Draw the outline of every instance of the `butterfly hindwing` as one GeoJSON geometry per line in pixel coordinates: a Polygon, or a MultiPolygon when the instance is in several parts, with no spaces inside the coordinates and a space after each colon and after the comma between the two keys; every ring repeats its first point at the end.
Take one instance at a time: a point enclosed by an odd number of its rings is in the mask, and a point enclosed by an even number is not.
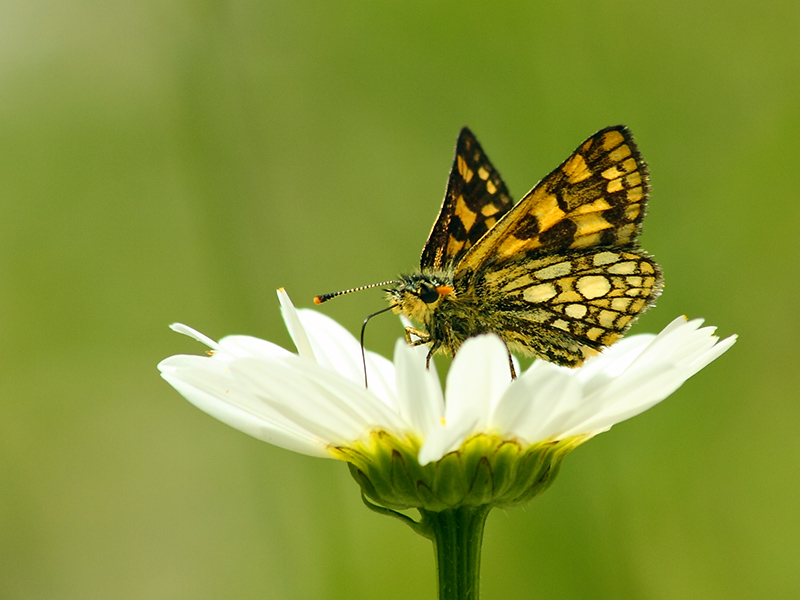
{"type": "Polygon", "coordinates": [[[463,258],[457,269],[479,270],[484,262],[501,263],[506,260],[516,260],[523,254],[532,257],[593,247],[624,247],[633,244],[640,230],[648,194],[647,170],[628,129],[622,125],[601,130],[584,142],[568,159],[541,181],[463,258]]]}
{"type": "Polygon", "coordinates": [[[559,364],[573,365],[581,362],[595,350],[613,343],[625,332],[636,317],[654,302],[660,291],[662,281],[659,266],[641,250],[587,250],[511,261],[487,273],[480,279],[481,303],[503,331],[502,337],[521,351],[546,357],[559,364]]]}
{"type": "Polygon", "coordinates": [[[421,268],[441,269],[454,264],[511,208],[513,201],[504,183],[471,131],[466,127],[461,130],[458,138],[454,162],[450,174],[443,204],[423,250],[421,258],[421,268]]]}

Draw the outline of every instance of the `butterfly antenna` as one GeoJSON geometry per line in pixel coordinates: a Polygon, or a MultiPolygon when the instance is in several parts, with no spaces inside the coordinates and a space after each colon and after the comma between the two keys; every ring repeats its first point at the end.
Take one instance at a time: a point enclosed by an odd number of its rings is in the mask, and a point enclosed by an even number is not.
{"type": "MultiPolygon", "coordinates": [[[[362,324],[360,336],[360,342],[364,372],[365,388],[368,388],[366,355],[364,339],[365,341],[365,331],[367,324],[371,318],[385,312],[391,310],[394,306],[389,306],[369,315],[362,324]]],[[[376,284],[380,286],[384,284],[376,284]]]]}
{"type": "Polygon", "coordinates": [[[315,304],[319,305],[333,298],[350,293],[364,290],[396,283],[396,280],[392,280],[358,287],[337,292],[315,296],[313,300],[315,304]]]}

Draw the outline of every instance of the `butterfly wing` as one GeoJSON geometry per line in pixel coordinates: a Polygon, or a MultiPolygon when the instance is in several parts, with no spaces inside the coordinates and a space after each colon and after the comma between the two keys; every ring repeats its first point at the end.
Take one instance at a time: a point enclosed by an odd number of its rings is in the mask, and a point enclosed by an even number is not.
{"type": "Polygon", "coordinates": [[[641,250],[589,250],[510,261],[477,277],[474,283],[483,313],[487,315],[487,329],[497,332],[514,348],[528,354],[536,354],[560,365],[577,366],[596,351],[617,341],[642,311],[651,306],[661,291],[662,277],[658,265],[641,250]]]}
{"type": "Polygon", "coordinates": [[[456,270],[479,271],[487,261],[498,263],[523,256],[534,257],[571,250],[595,247],[623,247],[634,244],[641,227],[648,195],[647,170],[628,129],[622,125],[601,130],[587,140],[561,165],[541,181],[461,259],[456,270]]]}
{"type": "Polygon", "coordinates": [[[440,269],[456,264],[471,247],[508,212],[513,203],[505,184],[470,130],[466,127],[461,130],[457,142],[454,162],[450,174],[443,204],[423,250],[420,263],[422,268],[440,269]]]}
{"type": "Polygon", "coordinates": [[[563,163],[538,184],[460,260],[455,273],[456,293],[473,299],[489,317],[485,328],[497,332],[512,346],[563,365],[578,366],[588,355],[618,339],[638,315],[653,303],[660,292],[662,279],[658,265],[638,247],[636,238],[641,227],[648,192],[646,167],[626,127],[605,128],[588,139],[563,163]]]}

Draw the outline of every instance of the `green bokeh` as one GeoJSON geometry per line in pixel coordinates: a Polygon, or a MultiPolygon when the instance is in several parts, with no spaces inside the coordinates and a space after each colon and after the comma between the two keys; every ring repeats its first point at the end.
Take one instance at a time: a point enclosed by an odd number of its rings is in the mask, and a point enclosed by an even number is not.
{"type": "MultiPolygon", "coordinates": [[[[196,411],[159,378],[154,365],[167,355],[202,349],[166,328],[180,320],[212,336],[246,332],[288,345],[273,289],[284,285],[299,306],[309,306],[312,295],[387,279],[414,266],[441,199],[457,131],[469,124],[518,198],[593,131],[618,122],[630,126],[650,166],[653,194],[642,242],[664,267],[667,290],[634,331],[657,331],[678,314],[704,317],[724,335],[741,334],[735,348],[657,408],[597,438],[566,459],[556,486],[524,510],[495,511],[488,520],[483,569],[485,598],[800,598],[798,338],[800,326],[797,236],[800,117],[800,5],[794,0],[767,3],[717,2],[264,2],[69,2],[8,0],[0,8],[0,347],[0,599],[434,598],[433,554],[429,544],[398,523],[365,510],[344,464],[301,457],[254,440],[196,411]]],[[[364,315],[384,305],[377,291],[326,304],[325,311],[355,331],[364,315]]],[[[401,327],[387,316],[371,324],[368,345],[388,354],[401,327]]]]}

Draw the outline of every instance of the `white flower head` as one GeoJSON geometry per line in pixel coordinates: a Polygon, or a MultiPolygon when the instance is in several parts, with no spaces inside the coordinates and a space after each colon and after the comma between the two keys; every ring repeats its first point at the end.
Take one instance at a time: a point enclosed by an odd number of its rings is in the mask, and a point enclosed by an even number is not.
{"type": "Polygon", "coordinates": [[[297,349],[296,354],[263,340],[247,336],[228,336],[217,342],[184,325],[173,325],[171,329],[190,336],[210,347],[210,356],[177,355],[158,364],[163,378],[198,408],[247,434],[295,452],[346,460],[367,495],[386,506],[405,508],[422,504],[428,508],[475,500],[474,489],[482,468],[489,469],[491,492],[480,491],[486,503],[507,504],[529,497],[550,484],[562,457],[575,446],[660,402],[735,343],[735,335],[719,341],[712,327],[701,327],[702,321],[678,317],[657,335],[635,335],[622,340],[573,370],[538,360],[515,380],[511,380],[505,344],[494,334],[467,339],[453,360],[443,392],[435,371],[425,368],[426,347],[411,347],[401,339],[396,343],[393,362],[367,350],[365,355],[369,388],[365,388],[361,347],[355,338],[333,320],[311,309],[296,310],[283,289],[277,291],[284,319],[297,349]],[[441,467],[455,463],[467,484],[441,490],[441,467]],[[414,491],[383,490],[397,484],[397,475],[384,472],[400,459],[414,491]],[[501,470],[511,482],[530,478],[522,488],[497,479],[501,470]],[[541,476],[530,481],[531,469],[541,476]]]}

